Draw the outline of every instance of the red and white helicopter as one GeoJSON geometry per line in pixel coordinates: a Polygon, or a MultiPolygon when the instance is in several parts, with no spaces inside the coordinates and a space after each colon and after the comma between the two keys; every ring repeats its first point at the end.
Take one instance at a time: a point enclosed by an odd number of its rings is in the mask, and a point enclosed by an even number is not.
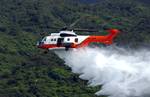
{"type": "Polygon", "coordinates": [[[77,35],[73,30],[71,31],[67,30],[69,31],[61,31],[58,33],[52,33],[49,35],[44,37],[41,41],[37,43],[38,48],[47,49],[49,50],[62,49],[68,50],[70,48],[79,48],[88,46],[91,43],[95,43],[93,42],[105,44],[109,45],[113,43],[113,39],[117,36],[120,31],[117,29],[110,29],[106,31],[110,32],[109,33],[108,35],[102,36],[95,36],[91,35],[93,36],[87,35],[77,35]]]}
{"type": "Polygon", "coordinates": [[[107,32],[109,32],[109,34],[103,36],[89,35],[78,35],[73,31],[82,31],[93,32],[97,32],[96,30],[82,29],[69,29],[77,23],[80,19],[78,20],[70,26],[68,27],[63,28],[59,33],[51,33],[50,35],[46,36],[40,41],[37,43],[37,47],[40,48],[50,50],[55,50],[60,49],[69,50],[71,48],[80,48],[88,46],[91,43],[95,43],[93,42],[109,45],[113,43],[113,39],[117,36],[120,31],[117,29],[107,29],[107,32]]]}

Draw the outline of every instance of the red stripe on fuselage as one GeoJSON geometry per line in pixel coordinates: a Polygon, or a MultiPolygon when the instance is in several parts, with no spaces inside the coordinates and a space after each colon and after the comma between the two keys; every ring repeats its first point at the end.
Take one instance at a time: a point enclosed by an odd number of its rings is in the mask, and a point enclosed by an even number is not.
{"type": "MultiPolygon", "coordinates": [[[[38,48],[46,49],[53,48],[66,47],[62,45],[58,46],[56,45],[58,44],[41,44],[43,45],[39,45],[38,48]]],[[[71,48],[75,48],[78,47],[74,44],[73,44],[69,47],[71,48]]]]}
{"type": "MultiPolygon", "coordinates": [[[[43,49],[55,48],[58,47],[56,44],[43,44],[38,46],[38,48],[42,48],[43,49]]],[[[60,46],[59,47],[60,47],[60,46]]]]}
{"type": "Polygon", "coordinates": [[[84,47],[88,46],[90,43],[98,42],[98,43],[111,44],[111,43],[112,42],[108,41],[106,36],[89,36],[89,37],[82,42],[82,43],[77,45],[77,48],[84,47]]]}

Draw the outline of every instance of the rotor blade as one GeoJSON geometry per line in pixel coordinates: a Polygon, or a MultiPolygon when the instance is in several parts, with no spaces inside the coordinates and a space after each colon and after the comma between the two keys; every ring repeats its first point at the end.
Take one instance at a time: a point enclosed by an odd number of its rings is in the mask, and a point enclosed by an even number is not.
{"type": "Polygon", "coordinates": [[[100,32],[98,30],[94,29],[76,29],[76,28],[72,30],[77,31],[91,32],[100,32]]]}
{"type": "Polygon", "coordinates": [[[80,18],[73,22],[69,27],[70,28],[71,28],[77,24],[83,17],[80,17],[80,18]]]}
{"type": "Polygon", "coordinates": [[[61,29],[63,27],[61,27],[49,26],[49,28],[54,29],[61,29]]]}
{"type": "Polygon", "coordinates": [[[72,28],[74,26],[81,20],[84,18],[91,17],[89,15],[85,15],[81,17],[75,21],[71,24],[70,25],[68,28],[72,28]]]}
{"type": "Polygon", "coordinates": [[[39,32],[40,36],[45,36],[49,33],[45,32],[41,32],[40,34],[39,32]]]}

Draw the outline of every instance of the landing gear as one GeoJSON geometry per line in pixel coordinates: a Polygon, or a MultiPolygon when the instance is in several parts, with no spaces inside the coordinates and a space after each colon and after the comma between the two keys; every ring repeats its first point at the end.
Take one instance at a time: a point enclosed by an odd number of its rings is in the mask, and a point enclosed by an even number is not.
{"type": "Polygon", "coordinates": [[[70,49],[72,44],[70,43],[66,43],[65,45],[64,43],[65,49],[67,52],[69,49],[69,47],[70,49]]]}
{"type": "Polygon", "coordinates": [[[65,50],[68,51],[69,49],[68,45],[66,48],[65,46],[65,50]]]}

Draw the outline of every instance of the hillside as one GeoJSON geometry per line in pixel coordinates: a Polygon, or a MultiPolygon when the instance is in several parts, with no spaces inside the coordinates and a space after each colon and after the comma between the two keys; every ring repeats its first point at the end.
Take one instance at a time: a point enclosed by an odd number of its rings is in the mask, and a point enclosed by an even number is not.
{"type": "MultiPolygon", "coordinates": [[[[149,45],[150,43],[150,30],[149,32],[150,24],[150,8],[146,5],[137,1],[133,0],[105,0],[95,3],[82,3],[78,0],[77,1],[73,0],[0,0],[0,64],[0,96],[3,97],[98,97],[94,93],[101,88],[99,87],[88,87],[86,81],[80,80],[76,74],[71,73],[70,68],[65,66],[64,61],[58,58],[54,53],[50,51],[47,55],[43,54],[43,51],[36,48],[36,42],[42,37],[38,35],[41,32],[55,32],[59,30],[51,29],[51,26],[63,27],[64,25],[68,25],[80,17],[84,15],[89,15],[92,17],[100,17],[95,19],[84,19],[76,25],[76,27],[83,28],[93,28],[100,29],[101,32],[106,32],[102,29],[104,25],[111,28],[119,28],[122,32],[119,37],[115,40],[116,44],[121,46],[123,45],[133,47],[137,47],[142,44],[149,45]]],[[[80,34],[88,34],[85,32],[77,32],[80,34]]],[[[90,34],[100,34],[102,33],[87,33],[90,34]]]]}

